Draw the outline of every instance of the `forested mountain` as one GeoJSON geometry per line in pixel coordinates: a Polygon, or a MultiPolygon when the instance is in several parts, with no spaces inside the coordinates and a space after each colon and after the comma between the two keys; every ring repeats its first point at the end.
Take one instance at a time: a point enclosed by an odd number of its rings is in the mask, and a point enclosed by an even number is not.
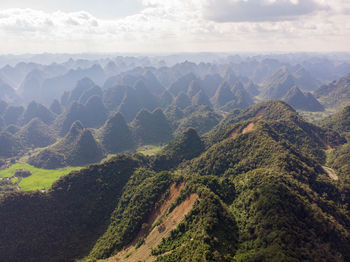
{"type": "Polygon", "coordinates": [[[347,94],[348,81],[347,63],[340,60],[318,59],[295,55],[217,56],[206,62],[181,61],[179,56],[130,57],[111,57],[95,60],[79,59],[53,64],[21,63],[0,68],[0,89],[4,91],[0,96],[0,261],[132,261],[350,261],[350,100],[347,94]],[[51,185],[40,191],[24,191],[18,182],[21,178],[6,175],[14,164],[31,165],[50,174],[60,168],[82,168],[58,179],[51,185]],[[1,192],[1,185],[12,185],[12,192],[1,192]],[[330,83],[329,79],[346,75],[330,83]]]}
{"type": "Polygon", "coordinates": [[[318,111],[322,111],[326,110],[324,108],[311,93],[303,93],[297,86],[293,86],[287,93],[283,98],[284,101],[291,105],[295,108],[300,110],[316,112],[318,111]]]}
{"type": "MultiPolygon", "coordinates": [[[[327,130],[306,122],[289,104],[277,100],[258,104],[246,109],[236,109],[228,115],[210,132],[201,137],[191,128],[186,130],[156,155],[148,157],[137,154],[132,156],[120,155],[104,163],[91,166],[62,178],[55,183],[48,193],[31,192],[6,195],[0,200],[1,232],[1,260],[23,261],[72,261],[76,259],[91,261],[102,259],[129,261],[147,260],[164,261],[176,261],[180,259],[188,261],[257,261],[348,261],[350,257],[350,210],[346,202],[350,199],[350,187],[346,163],[348,155],[347,145],[340,128],[333,128],[329,123],[327,130]],[[327,164],[325,150],[333,149],[331,162],[327,164]],[[329,175],[330,163],[337,173],[336,177],[329,175]],[[21,231],[21,240],[16,236],[21,231]]],[[[52,146],[52,150],[67,147],[67,151],[77,146],[81,149],[92,144],[92,135],[77,121],[62,141],[52,146]]],[[[143,110],[133,124],[151,121],[153,114],[164,120],[164,115],[159,109],[151,113],[143,110]]],[[[117,114],[108,120],[99,133],[104,134],[117,123],[126,124],[121,115],[117,114]]],[[[73,150],[70,161],[90,150],[73,150]]],[[[334,117],[347,123],[345,111],[334,117]]]]}
{"type": "Polygon", "coordinates": [[[339,108],[340,106],[344,106],[348,104],[349,103],[350,93],[350,75],[345,75],[345,76],[341,78],[338,80],[333,81],[327,85],[324,85],[315,91],[315,96],[327,106],[330,106],[339,108]]]}

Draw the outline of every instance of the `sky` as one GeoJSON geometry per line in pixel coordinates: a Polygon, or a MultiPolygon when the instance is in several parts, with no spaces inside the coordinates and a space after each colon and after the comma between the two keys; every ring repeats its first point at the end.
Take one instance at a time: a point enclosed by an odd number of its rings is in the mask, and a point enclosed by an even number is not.
{"type": "Polygon", "coordinates": [[[156,53],[201,52],[350,52],[350,0],[345,0],[0,0],[0,54],[46,53],[156,53]]]}

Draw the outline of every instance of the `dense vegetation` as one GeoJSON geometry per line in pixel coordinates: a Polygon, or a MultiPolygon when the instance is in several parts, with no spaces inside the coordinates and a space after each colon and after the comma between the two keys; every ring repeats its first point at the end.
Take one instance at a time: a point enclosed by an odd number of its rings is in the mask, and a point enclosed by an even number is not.
{"type": "MultiPolygon", "coordinates": [[[[331,66],[337,74],[326,74],[307,64],[292,65],[273,59],[241,60],[236,57],[229,57],[225,64],[186,62],[167,67],[161,60],[156,66],[151,60],[115,58],[118,63],[103,61],[103,66],[90,61],[73,61],[53,66],[23,64],[10,69],[15,77],[8,77],[14,81],[19,77],[19,93],[4,82],[0,103],[0,228],[0,261],[96,261],[109,258],[130,261],[271,261],[350,261],[350,185],[349,106],[320,122],[320,126],[306,122],[296,110],[320,111],[333,109],[338,98],[341,103],[348,101],[348,76],[319,88],[311,95],[323,78],[323,83],[344,71],[331,66]],[[19,159],[46,170],[35,168],[26,164],[15,164],[19,159]],[[74,165],[77,171],[55,169],[74,165]],[[285,101],[273,100],[253,104],[266,98],[277,98],[285,101]],[[33,101],[33,93],[38,94],[38,101],[33,101]],[[106,155],[108,160],[100,162],[106,155]]],[[[0,68],[0,79],[5,74],[0,68]]]]}

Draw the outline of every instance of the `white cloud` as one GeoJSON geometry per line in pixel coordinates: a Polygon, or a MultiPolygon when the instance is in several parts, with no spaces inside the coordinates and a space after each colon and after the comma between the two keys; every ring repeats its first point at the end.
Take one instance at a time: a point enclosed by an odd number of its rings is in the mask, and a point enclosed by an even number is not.
{"type": "MultiPolygon", "coordinates": [[[[0,36],[2,40],[0,47],[0,53],[17,53],[66,52],[157,52],[208,51],[350,51],[350,21],[347,14],[350,7],[346,0],[317,0],[316,6],[323,6],[316,12],[306,13],[302,10],[303,16],[297,16],[295,11],[295,19],[279,21],[221,22],[209,20],[206,11],[211,0],[142,0],[146,8],[137,14],[123,18],[112,20],[99,19],[90,13],[83,11],[70,13],[59,11],[49,13],[30,9],[12,9],[0,10],[0,36]]],[[[293,0],[290,5],[298,5],[305,0],[293,0]]],[[[271,5],[281,0],[267,0],[271,5]]],[[[228,0],[233,3],[239,0],[228,0]]]]}
{"type": "Polygon", "coordinates": [[[209,0],[204,8],[204,16],[208,19],[219,22],[234,22],[251,21],[255,22],[260,21],[280,21],[296,19],[297,17],[315,12],[315,11],[324,9],[326,7],[321,5],[313,0],[260,0],[209,0]]]}

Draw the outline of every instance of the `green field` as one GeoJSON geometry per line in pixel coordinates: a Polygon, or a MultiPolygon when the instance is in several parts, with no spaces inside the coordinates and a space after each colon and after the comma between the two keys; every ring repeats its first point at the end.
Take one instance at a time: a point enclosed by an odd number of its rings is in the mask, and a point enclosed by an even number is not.
{"type": "MultiPolygon", "coordinates": [[[[17,169],[22,169],[30,171],[32,174],[31,176],[24,178],[20,181],[18,186],[24,191],[46,189],[50,188],[55,181],[62,176],[67,174],[74,170],[78,170],[82,167],[69,167],[61,169],[54,170],[42,169],[34,167],[26,163],[17,163],[4,170],[0,170],[0,177],[12,177],[17,169]]],[[[19,180],[14,178],[11,182],[15,183],[19,180]]]]}
{"type": "Polygon", "coordinates": [[[163,147],[164,146],[158,146],[150,145],[146,145],[148,146],[143,146],[139,148],[138,148],[137,152],[148,156],[154,155],[160,151],[163,147]]]}

